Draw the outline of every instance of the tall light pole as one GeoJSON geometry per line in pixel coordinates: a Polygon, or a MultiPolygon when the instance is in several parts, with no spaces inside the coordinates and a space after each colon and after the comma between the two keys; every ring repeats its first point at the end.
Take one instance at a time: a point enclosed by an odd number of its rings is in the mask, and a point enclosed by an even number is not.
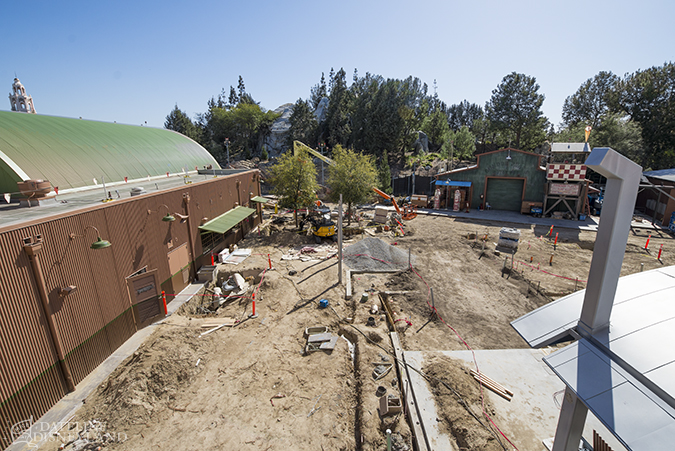
{"type": "Polygon", "coordinates": [[[227,161],[228,169],[230,164],[229,150],[229,146],[230,142],[229,138],[225,138],[224,145],[225,143],[227,154],[227,161]]]}

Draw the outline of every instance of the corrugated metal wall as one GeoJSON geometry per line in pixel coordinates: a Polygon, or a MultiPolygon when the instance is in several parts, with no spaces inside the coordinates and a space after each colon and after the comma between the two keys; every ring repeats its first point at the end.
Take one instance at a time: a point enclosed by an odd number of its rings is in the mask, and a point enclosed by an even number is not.
{"type": "MultiPolygon", "coordinates": [[[[488,177],[505,179],[514,178],[525,178],[524,188],[525,192],[523,197],[522,187],[515,186],[505,194],[515,199],[520,199],[528,201],[543,201],[546,182],[546,171],[541,169],[541,155],[514,149],[501,149],[501,150],[478,155],[477,166],[440,175],[439,180],[469,181],[473,184],[471,208],[478,208],[482,203],[480,196],[485,193],[488,177]],[[511,158],[507,160],[507,156],[511,158]]],[[[485,199],[492,204],[492,200],[485,199]]]]}
{"type": "Polygon", "coordinates": [[[202,217],[211,219],[234,207],[235,202],[248,203],[249,193],[260,195],[257,170],[242,173],[208,180],[157,193],[118,201],[0,232],[0,445],[4,448],[11,443],[11,426],[28,418],[38,419],[68,391],[40,300],[37,282],[29,259],[23,248],[23,238],[41,235],[43,243],[39,258],[50,307],[62,344],[66,362],[77,384],[137,330],[126,278],[144,267],[158,270],[159,282],[169,295],[180,291],[185,285],[181,272],[170,274],[167,253],[190,240],[195,253],[189,257],[199,267],[204,259],[198,227],[202,217]],[[189,195],[190,221],[161,222],[161,218],[167,213],[185,214],[184,193],[189,195]],[[89,225],[98,228],[101,238],[111,241],[112,247],[99,250],[90,249],[98,234],[89,225]],[[60,288],[74,285],[78,288],[66,297],[58,295],[60,288]]]}

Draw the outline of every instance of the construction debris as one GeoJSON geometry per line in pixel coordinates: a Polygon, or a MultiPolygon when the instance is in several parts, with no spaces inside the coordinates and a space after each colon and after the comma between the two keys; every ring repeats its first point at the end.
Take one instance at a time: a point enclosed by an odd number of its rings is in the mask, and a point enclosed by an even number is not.
{"type": "Polygon", "coordinates": [[[305,348],[305,353],[308,354],[319,350],[332,351],[335,347],[340,336],[328,332],[328,328],[324,326],[315,326],[305,329],[305,335],[307,338],[307,342],[305,348]]]}
{"type": "Polygon", "coordinates": [[[402,412],[402,407],[400,398],[396,397],[395,395],[389,394],[390,395],[380,397],[380,402],[379,409],[380,415],[384,417],[389,415],[393,415],[402,412]]]}

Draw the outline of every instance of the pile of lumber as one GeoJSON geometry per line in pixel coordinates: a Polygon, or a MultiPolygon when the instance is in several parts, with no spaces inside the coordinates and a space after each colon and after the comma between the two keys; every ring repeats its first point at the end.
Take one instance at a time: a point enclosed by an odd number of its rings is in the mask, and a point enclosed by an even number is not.
{"type": "Polygon", "coordinates": [[[496,382],[484,374],[476,371],[471,369],[472,376],[483,386],[489,389],[502,397],[510,402],[514,394],[513,392],[505,388],[500,384],[496,382]]]}

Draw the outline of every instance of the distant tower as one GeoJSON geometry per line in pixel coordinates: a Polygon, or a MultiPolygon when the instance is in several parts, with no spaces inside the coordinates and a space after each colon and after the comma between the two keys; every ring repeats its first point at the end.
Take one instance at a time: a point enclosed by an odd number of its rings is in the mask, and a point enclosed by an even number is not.
{"type": "Polygon", "coordinates": [[[14,78],[14,82],[12,86],[13,92],[9,96],[11,107],[11,111],[15,111],[29,113],[36,113],[36,112],[31,95],[27,95],[24,87],[18,78],[14,78]]]}

